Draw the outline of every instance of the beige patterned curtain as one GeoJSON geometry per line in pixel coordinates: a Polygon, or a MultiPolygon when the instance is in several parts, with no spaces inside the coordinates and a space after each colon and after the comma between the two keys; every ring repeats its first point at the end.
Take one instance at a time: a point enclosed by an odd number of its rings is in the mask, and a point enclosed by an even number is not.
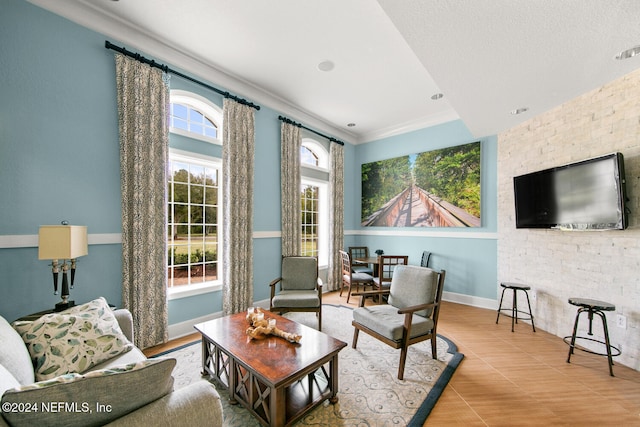
{"type": "Polygon", "coordinates": [[[343,248],[344,242],[344,147],[336,143],[331,143],[330,150],[330,195],[329,218],[329,257],[327,278],[328,284],[327,283],[328,290],[339,290],[342,284],[341,271],[341,259],[338,251],[343,248]]]}
{"type": "Polygon", "coordinates": [[[131,311],[133,317],[136,347],[145,348],[168,341],[166,290],[167,271],[166,226],[167,221],[165,192],[168,138],[167,108],[169,101],[169,90],[163,79],[162,71],[120,54],[115,54],[120,143],[122,210],[122,246],[123,278],[122,293],[123,307],[131,311]]]}
{"type": "Polygon", "coordinates": [[[283,122],[281,126],[281,203],[282,237],[282,256],[296,256],[301,254],[301,174],[300,167],[301,127],[283,122]]]}
{"type": "Polygon", "coordinates": [[[246,310],[253,302],[253,242],[252,238],[253,226],[253,189],[254,167],[254,109],[225,97],[223,108],[223,222],[223,314],[227,315],[246,310]]]}

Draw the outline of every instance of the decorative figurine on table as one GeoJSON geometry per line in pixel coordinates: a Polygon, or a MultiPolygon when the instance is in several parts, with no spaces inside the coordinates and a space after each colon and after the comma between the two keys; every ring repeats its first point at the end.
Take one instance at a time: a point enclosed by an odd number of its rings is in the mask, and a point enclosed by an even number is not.
{"type": "Polygon", "coordinates": [[[301,339],[301,335],[294,334],[284,331],[283,331],[276,327],[276,318],[266,319],[261,308],[257,308],[249,307],[246,318],[250,326],[246,331],[246,334],[252,339],[264,339],[268,335],[272,335],[283,338],[291,342],[299,343],[301,339]]]}
{"type": "Polygon", "coordinates": [[[380,256],[384,254],[384,251],[382,249],[378,249],[374,252],[379,256],[380,256]]]}

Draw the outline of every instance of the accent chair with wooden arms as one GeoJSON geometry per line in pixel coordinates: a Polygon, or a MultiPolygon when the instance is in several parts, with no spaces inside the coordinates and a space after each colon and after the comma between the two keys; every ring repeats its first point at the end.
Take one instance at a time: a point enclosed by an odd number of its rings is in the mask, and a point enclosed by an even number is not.
{"type": "Polygon", "coordinates": [[[362,331],[390,346],[397,349],[401,349],[398,373],[398,379],[403,379],[408,347],[414,344],[427,340],[431,340],[431,350],[433,359],[437,358],[436,338],[438,317],[440,308],[445,276],[445,271],[437,271],[427,268],[409,265],[398,265],[395,270],[390,288],[386,290],[380,290],[357,293],[360,297],[359,307],[353,310],[353,319],[354,333],[352,347],[356,348],[359,332],[362,331]],[[365,297],[378,294],[388,294],[388,304],[364,306],[365,297]]]}
{"type": "Polygon", "coordinates": [[[371,275],[364,273],[357,273],[353,272],[349,254],[342,250],[340,250],[342,270],[342,284],[339,295],[342,296],[342,293],[345,287],[348,287],[347,304],[349,301],[354,284],[358,292],[361,284],[364,287],[373,285],[373,278],[371,275]]]}
{"type": "Polygon", "coordinates": [[[318,262],[316,257],[300,256],[286,256],[282,258],[281,277],[273,280],[269,285],[271,287],[270,298],[270,311],[278,313],[293,312],[315,312],[318,318],[318,330],[321,330],[322,318],[322,281],[318,276],[318,262]],[[280,291],[275,290],[280,282],[280,291]]]}

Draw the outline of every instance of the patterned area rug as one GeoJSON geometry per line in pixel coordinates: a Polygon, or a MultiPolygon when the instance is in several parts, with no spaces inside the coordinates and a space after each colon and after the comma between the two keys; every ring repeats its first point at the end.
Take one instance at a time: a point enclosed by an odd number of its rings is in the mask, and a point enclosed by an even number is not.
{"type": "MultiPolygon", "coordinates": [[[[323,332],[349,344],[339,354],[339,382],[338,403],[333,405],[326,401],[299,421],[295,426],[389,426],[393,425],[422,426],[434,405],[463,357],[452,342],[440,335],[437,339],[438,360],[432,359],[429,341],[410,346],[403,381],[396,379],[400,352],[363,333],[359,334],[357,349],[351,349],[353,330],[351,324],[352,312],[350,308],[328,305],[323,307],[323,332]]],[[[174,373],[176,390],[201,378],[201,345],[198,341],[163,354],[162,357],[173,357],[178,360],[174,373]]],[[[224,426],[239,427],[261,426],[259,422],[240,405],[228,405],[228,391],[212,380],[222,398],[224,414],[224,426]]],[[[286,317],[314,328],[318,327],[314,313],[288,313],[286,317]]]]}

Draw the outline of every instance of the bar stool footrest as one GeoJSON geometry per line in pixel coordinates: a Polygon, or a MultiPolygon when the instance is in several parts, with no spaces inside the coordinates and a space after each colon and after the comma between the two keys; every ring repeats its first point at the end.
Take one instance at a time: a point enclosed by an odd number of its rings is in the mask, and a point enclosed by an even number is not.
{"type": "MultiPolygon", "coordinates": [[[[513,313],[513,309],[511,308],[502,308],[498,310],[498,314],[509,318],[514,318],[518,321],[523,320],[533,320],[533,318],[531,317],[522,317],[518,316],[514,317],[508,313],[513,313]],[[501,313],[503,312],[503,311],[508,312],[506,313],[501,313]]],[[[521,310],[516,310],[517,313],[521,313],[530,316],[530,312],[521,310]]]]}
{"type": "MultiPolygon", "coordinates": [[[[589,353],[596,355],[604,356],[608,356],[608,353],[602,353],[591,350],[577,345],[571,346],[572,335],[563,337],[564,342],[571,347],[589,353]]],[[[592,341],[606,346],[606,342],[592,338],[581,336],[576,336],[575,339],[578,340],[578,339],[592,341]]],[[[609,346],[611,350],[611,357],[615,357],[621,355],[621,350],[616,347],[610,344],[609,346]]]]}

